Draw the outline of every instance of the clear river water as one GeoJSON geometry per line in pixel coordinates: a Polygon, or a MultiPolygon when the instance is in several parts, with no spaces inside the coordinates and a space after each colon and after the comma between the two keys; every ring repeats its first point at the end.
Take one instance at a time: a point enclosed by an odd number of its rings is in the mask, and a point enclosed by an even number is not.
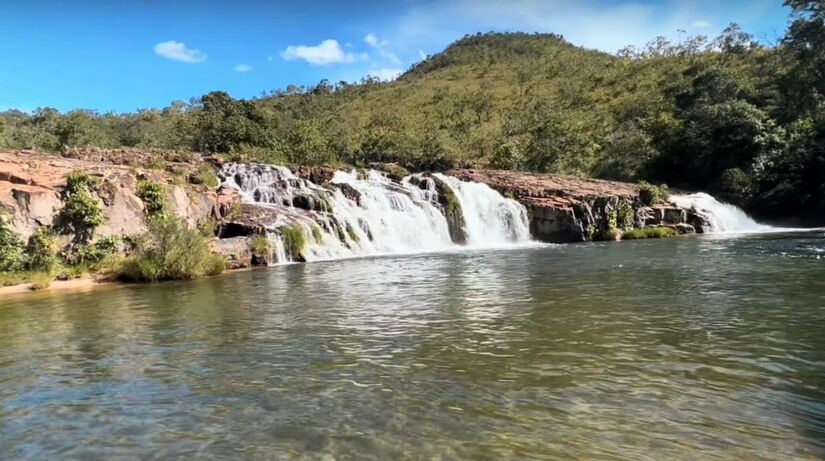
{"type": "Polygon", "coordinates": [[[74,293],[38,293],[0,299],[0,459],[389,459],[812,460],[825,458],[825,235],[821,232],[691,237],[666,240],[523,247],[504,250],[461,251],[298,264],[230,274],[192,282],[104,288],[74,293]]]}

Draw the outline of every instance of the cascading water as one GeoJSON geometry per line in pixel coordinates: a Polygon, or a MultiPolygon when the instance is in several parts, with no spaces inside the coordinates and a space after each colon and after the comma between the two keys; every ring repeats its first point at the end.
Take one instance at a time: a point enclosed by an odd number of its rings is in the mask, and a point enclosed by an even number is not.
{"type": "Polygon", "coordinates": [[[471,182],[466,182],[441,174],[436,174],[454,193],[463,211],[463,215],[467,237],[467,244],[473,246],[483,246],[493,244],[503,244],[530,240],[529,223],[525,207],[514,200],[507,199],[486,184],[471,182]]]}
{"type": "Polygon", "coordinates": [[[688,195],[672,195],[669,200],[678,207],[695,210],[709,220],[712,232],[729,233],[762,232],[776,229],[770,226],[758,223],[751,218],[741,209],[733,205],[720,202],[710,195],[705,193],[696,193],[688,195]]]}
{"type": "Polygon", "coordinates": [[[277,210],[277,218],[268,231],[276,262],[282,263],[290,260],[289,241],[295,239],[294,235],[284,237],[286,233],[299,232],[303,237],[302,259],[309,261],[333,259],[365,255],[396,254],[436,251],[458,247],[458,243],[473,247],[493,247],[531,241],[526,209],[515,200],[507,199],[486,185],[461,181],[445,175],[414,175],[396,183],[377,171],[357,172],[336,171],[327,188],[298,177],[288,168],[268,165],[232,163],[225,166],[222,172],[223,186],[239,190],[243,202],[277,210]],[[461,214],[457,220],[450,212],[461,214]],[[456,238],[458,232],[463,238],[456,238]]]}

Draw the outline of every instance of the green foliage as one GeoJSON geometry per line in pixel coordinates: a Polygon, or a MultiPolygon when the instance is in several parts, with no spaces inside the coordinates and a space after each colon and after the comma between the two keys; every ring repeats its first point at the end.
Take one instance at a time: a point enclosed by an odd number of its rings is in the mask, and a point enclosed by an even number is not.
{"type": "Polygon", "coordinates": [[[211,189],[217,188],[220,184],[220,183],[211,164],[205,162],[198,164],[198,169],[196,173],[190,176],[189,182],[193,184],[203,185],[211,189]]]}
{"type": "Polygon", "coordinates": [[[54,279],[52,273],[48,271],[38,271],[30,274],[29,279],[30,285],[30,289],[34,291],[44,289],[49,287],[54,279]]]}
{"type": "Polygon", "coordinates": [[[58,266],[59,262],[57,255],[58,245],[56,236],[50,228],[46,227],[38,227],[34,233],[30,236],[25,250],[26,256],[26,267],[28,270],[49,272],[50,274],[58,266]]]}
{"type": "Polygon", "coordinates": [[[312,233],[314,241],[319,244],[323,242],[323,235],[321,227],[317,224],[313,223],[312,226],[312,233]]]}
{"type": "Polygon", "coordinates": [[[19,235],[14,232],[10,227],[4,210],[0,207],[0,272],[7,272],[19,270],[23,267],[24,263],[23,248],[23,243],[19,235]]]}
{"type": "Polygon", "coordinates": [[[225,219],[232,220],[239,218],[242,212],[242,205],[238,202],[233,202],[230,206],[225,219]]]}
{"type": "Polygon", "coordinates": [[[99,199],[92,193],[100,187],[100,180],[89,176],[83,171],[73,171],[67,175],[67,184],[64,196],[64,206],[60,213],[59,219],[65,232],[74,234],[74,242],[83,245],[89,242],[93,236],[95,229],[106,221],[106,217],[99,199]]]}
{"type": "Polygon", "coordinates": [[[146,216],[150,218],[163,217],[168,214],[168,204],[165,185],[161,182],[150,180],[142,180],[137,185],[136,190],[136,194],[144,204],[146,216]]]}
{"type": "Polygon", "coordinates": [[[354,242],[359,242],[360,239],[354,228],[348,223],[346,224],[346,228],[347,236],[348,234],[350,240],[354,242]]]}
{"type": "Polygon", "coordinates": [[[67,174],[66,179],[66,189],[69,193],[73,193],[83,189],[90,191],[97,191],[100,187],[102,183],[101,179],[96,177],[90,176],[85,171],[79,170],[74,170],[67,174]]]}
{"type": "Polygon", "coordinates": [[[620,229],[625,229],[633,227],[635,219],[634,212],[631,206],[624,202],[618,202],[616,209],[616,213],[617,227],[620,229]]]}
{"type": "Polygon", "coordinates": [[[284,244],[285,251],[292,261],[302,261],[304,258],[303,253],[306,249],[307,245],[307,241],[303,227],[300,223],[294,223],[281,228],[281,234],[284,244]]]}
{"type": "Polygon", "coordinates": [[[669,200],[669,188],[665,183],[657,186],[641,180],[638,185],[640,189],[640,198],[644,205],[650,206],[665,203],[669,200]]]}
{"type": "MultiPolygon", "coordinates": [[[[521,169],[634,181],[665,182],[679,188],[717,192],[766,216],[805,214],[817,221],[825,220],[822,170],[823,114],[825,110],[825,11],[820,1],[786,0],[793,14],[782,43],[766,48],[733,23],[717,37],[684,37],[677,44],[658,36],[643,47],[626,47],[615,55],[577,47],[554,34],[495,33],[468,35],[419,63],[392,83],[369,78],[357,83],[323,81],[312,87],[292,86],[248,100],[237,100],[224,92],[211,92],[187,104],[177,101],[165,108],[126,114],[102,114],[86,111],[59,112],[51,108],[40,108],[31,113],[9,111],[1,113],[5,145],[13,148],[34,147],[53,152],[69,145],[157,147],[227,154],[232,158],[269,162],[319,165],[343,162],[360,167],[379,161],[414,170],[443,170],[455,167],[521,169]]],[[[196,174],[195,182],[214,184],[211,176],[196,174]]]]}
{"type": "Polygon", "coordinates": [[[627,231],[623,233],[621,238],[624,240],[658,238],[673,237],[678,235],[677,231],[671,228],[665,227],[649,227],[645,228],[638,228],[627,231]]]}
{"type": "Polygon", "coordinates": [[[118,278],[128,281],[149,281],[190,279],[205,275],[212,275],[221,272],[226,264],[223,258],[212,254],[206,237],[196,229],[190,228],[181,217],[170,215],[158,215],[149,219],[147,232],[133,239],[133,248],[131,254],[123,261],[118,270],[118,278]]]}
{"type": "Polygon", "coordinates": [[[122,239],[116,236],[109,236],[98,239],[95,243],[89,244],[83,244],[75,245],[72,249],[72,263],[77,264],[99,263],[107,257],[116,253],[122,244],[122,239]]]}
{"type": "Polygon", "coordinates": [[[263,256],[268,257],[272,250],[270,241],[266,236],[262,235],[256,235],[252,240],[250,246],[254,254],[259,256],[263,256]]]}

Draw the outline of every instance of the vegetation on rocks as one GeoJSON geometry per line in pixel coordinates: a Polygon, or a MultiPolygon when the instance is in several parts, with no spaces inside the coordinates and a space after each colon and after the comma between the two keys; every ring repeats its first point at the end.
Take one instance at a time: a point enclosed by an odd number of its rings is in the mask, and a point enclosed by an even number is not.
{"type": "MultiPolygon", "coordinates": [[[[311,164],[340,163],[364,167],[377,163],[397,165],[392,174],[402,175],[404,169],[435,170],[457,167],[520,169],[633,181],[665,182],[679,188],[708,190],[763,216],[805,215],[813,218],[825,216],[825,163],[822,146],[825,141],[825,87],[821,73],[825,57],[825,13],[819,1],[787,0],[792,21],[781,42],[767,47],[733,23],[717,37],[683,36],[676,43],[658,36],[645,47],[626,47],[615,55],[576,47],[554,34],[493,33],[464,36],[441,52],[416,64],[393,83],[367,79],[357,83],[322,81],[312,87],[292,86],[249,100],[238,100],[221,91],[211,92],[188,103],[177,101],[165,108],[122,114],[103,114],[82,110],[61,113],[46,107],[27,113],[9,110],[0,115],[5,134],[3,142],[10,147],[34,147],[52,151],[71,150],[68,146],[132,147],[225,154],[232,158],[279,163],[311,164]]],[[[205,170],[195,182],[215,183],[205,170]]]]}
{"type": "Polygon", "coordinates": [[[168,205],[167,201],[166,188],[164,184],[158,181],[148,180],[141,180],[136,187],[136,194],[144,204],[147,218],[165,217],[168,213],[168,205]]]}
{"type": "Polygon", "coordinates": [[[59,218],[63,225],[64,233],[74,234],[74,243],[81,245],[86,245],[92,239],[95,229],[106,221],[106,217],[103,211],[100,201],[93,193],[100,187],[100,181],[81,171],[73,171],[67,177],[67,184],[64,193],[64,205],[59,218]]]}
{"type": "Polygon", "coordinates": [[[642,228],[632,229],[622,233],[621,239],[625,240],[672,237],[678,235],[677,231],[668,227],[649,227],[647,228],[642,228]]]}
{"type": "Polygon", "coordinates": [[[28,242],[25,249],[26,259],[26,268],[29,270],[46,272],[51,273],[57,268],[59,261],[57,254],[58,248],[58,244],[56,236],[50,228],[44,227],[39,227],[29,238],[28,242]]]}
{"type": "Polygon", "coordinates": [[[650,206],[665,203],[668,201],[669,195],[669,189],[666,184],[658,185],[659,186],[651,184],[646,181],[639,181],[640,195],[640,199],[645,205],[650,206]]]}
{"type": "Polygon", "coordinates": [[[12,231],[8,223],[6,213],[0,207],[0,272],[10,272],[20,270],[24,266],[23,243],[19,235],[12,231]]]}
{"type": "Polygon", "coordinates": [[[182,218],[172,215],[160,215],[149,218],[147,232],[137,236],[132,241],[132,248],[128,257],[123,260],[117,272],[118,278],[127,281],[152,282],[162,280],[176,280],[191,279],[206,275],[214,275],[223,271],[225,266],[224,258],[212,254],[208,244],[208,239],[198,229],[190,228],[182,218]]]}
{"type": "Polygon", "coordinates": [[[304,258],[303,253],[307,246],[307,239],[302,225],[297,222],[281,228],[281,234],[284,244],[285,251],[288,257],[293,261],[302,261],[304,258]]]}

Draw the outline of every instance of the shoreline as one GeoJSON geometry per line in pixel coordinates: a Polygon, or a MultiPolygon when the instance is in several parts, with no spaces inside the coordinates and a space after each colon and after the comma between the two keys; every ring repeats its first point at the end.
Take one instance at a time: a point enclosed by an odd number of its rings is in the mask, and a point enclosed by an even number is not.
{"type": "Polygon", "coordinates": [[[35,290],[31,289],[32,284],[28,282],[16,285],[0,287],[0,297],[11,295],[31,294],[36,293],[58,291],[84,291],[108,285],[119,285],[119,282],[108,280],[99,280],[92,276],[83,276],[83,277],[67,280],[58,280],[52,281],[48,287],[35,290]]]}

